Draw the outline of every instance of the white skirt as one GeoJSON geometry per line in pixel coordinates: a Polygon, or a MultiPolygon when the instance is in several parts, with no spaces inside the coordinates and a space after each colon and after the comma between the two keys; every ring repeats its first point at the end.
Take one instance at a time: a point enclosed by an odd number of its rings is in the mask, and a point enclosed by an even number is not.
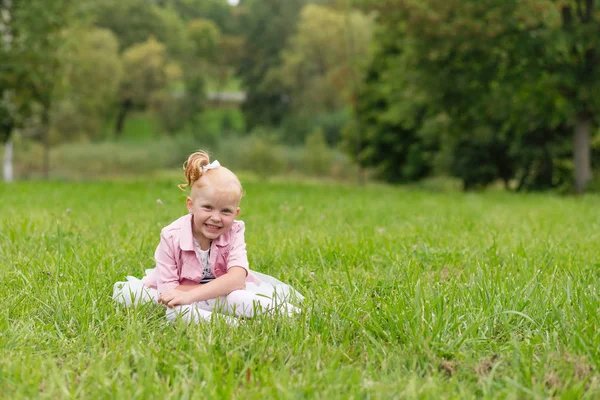
{"type": "MultiPolygon", "coordinates": [[[[304,297],[300,293],[290,286],[271,276],[253,271],[250,273],[260,281],[259,283],[250,282],[246,283],[246,288],[242,291],[257,296],[253,298],[267,307],[267,304],[277,306],[282,306],[286,310],[288,314],[295,314],[300,310],[291,304],[294,303],[298,304],[303,301],[304,297]]],[[[159,296],[159,290],[145,286],[142,280],[132,276],[128,276],[126,281],[114,283],[112,299],[128,307],[150,302],[157,303],[159,296]]],[[[193,316],[197,319],[209,320],[211,316],[211,311],[214,301],[210,300],[180,307],[173,310],[167,310],[167,317],[170,321],[178,314],[186,313],[193,316]]],[[[154,268],[146,271],[146,277],[154,272],[154,268]]]]}

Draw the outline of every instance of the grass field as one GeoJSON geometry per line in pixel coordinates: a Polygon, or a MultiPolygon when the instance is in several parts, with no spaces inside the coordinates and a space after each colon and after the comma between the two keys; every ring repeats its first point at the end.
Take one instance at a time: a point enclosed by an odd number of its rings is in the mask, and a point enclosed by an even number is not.
{"type": "Polygon", "coordinates": [[[290,283],[306,295],[303,314],[290,320],[259,318],[232,328],[220,321],[198,326],[168,325],[158,305],[134,310],[117,307],[111,299],[112,283],[130,274],[139,276],[150,266],[161,228],[184,213],[184,195],[175,187],[176,181],[156,181],[72,183],[21,183],[0,186],[0,398],[111,398],[222,399],[303,398],[331,399],[450,398],[600,398],[600,307],[599,290],[600,197],[566,198],[549,195],[477,194],[445,193],[381,186],[357,187],[333,185],[247,182],[242,206],[251,267],[290,283]]]}

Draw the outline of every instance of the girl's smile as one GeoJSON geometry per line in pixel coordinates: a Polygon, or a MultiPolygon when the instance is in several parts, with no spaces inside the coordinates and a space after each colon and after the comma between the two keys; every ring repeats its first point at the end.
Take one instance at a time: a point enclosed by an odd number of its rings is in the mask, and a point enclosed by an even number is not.
{"type": "Polygon", "coordinates": [[[219,226],[209,224],[205,224],[206,227],[210,230],[218,231],[221,227],[219,226]]]}

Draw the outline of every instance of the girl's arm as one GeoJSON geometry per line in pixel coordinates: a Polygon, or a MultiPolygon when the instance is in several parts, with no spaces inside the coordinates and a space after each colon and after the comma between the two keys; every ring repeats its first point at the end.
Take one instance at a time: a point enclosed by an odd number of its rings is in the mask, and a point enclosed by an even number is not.
{"type": "Polygon", "coordinates": [[[155,268],[156,280],[156,285],[159,292],[165,291],[177,287],[179,284],[179,276],[176,259],[178,257],[176,252],[172,237],[165,228],[161,232],[159,244],[156,249],[155,254],[156,270],[155,268]]]}
{"type": "Polygon", "coordinates": [[[177,305],[190,304],[196,302],[224,296],[235,290],[242,289],[244,286],[247,273],[246,269],[239,267],[231,267],[226,274],[222,275],[211,281],[205,284],[199,285],[180,285],[173,289],[168,290],[161,294],[159,301],[171,308],[177,305]]]}

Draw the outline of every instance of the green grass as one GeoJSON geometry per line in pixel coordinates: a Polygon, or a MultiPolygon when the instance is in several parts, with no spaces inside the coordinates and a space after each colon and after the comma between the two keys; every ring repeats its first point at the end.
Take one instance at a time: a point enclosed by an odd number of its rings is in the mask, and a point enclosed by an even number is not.
{"type": "Polygon", "coordinates": [[[303,314],[291,320],[260,318],[232,328],[218,322],[196,326],[168,325],[158,305],[135,310],[119,308],[110,299],[113,283],[129,274],[140,276],[151,261],[161,228],[185,212],[184,196],[170,180],[73,184],[24,182],[0,187],[0,333],[0,398],[308,398],[331,399],[366,398],[600,398],[600,338],[598,281],[599,277],[600,197],[571,198],[536,195],[435,193],[423,190],[373,186],[358,188],[352,186],[246,182],[241,218],[247,222],[247,240],[251,267],[289,282],[306,295],[303,314]]]}

